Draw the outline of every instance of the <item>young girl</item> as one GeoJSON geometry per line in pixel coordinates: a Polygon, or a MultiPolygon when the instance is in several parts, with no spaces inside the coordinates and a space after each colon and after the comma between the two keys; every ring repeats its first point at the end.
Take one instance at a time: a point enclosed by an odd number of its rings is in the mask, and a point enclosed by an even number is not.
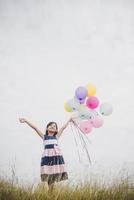
{"type": "Polygon", "coordinates": [[[65,128],[68,126],[69,122],[73,122],[72,116],[58,132],[58,128],[56,123],[54,122],[49,122],[47,125],[46,129],[46,133],[44,134],[36,127],[24,118],[19,118],[19,120],[21,123],[25,123],[27,124],[36,131],[36,132],[43,140],[44,146],[44,150],[42,154],[40,170],[41,181],[43,182],[47,182],[48,183],[49,191],[53,190],[54,182],[57,182],[68,179],[68,174],[65,169],[65,164],[64,159],[62,155],[61,151],[58,146],[58,140],[65,128]]]}

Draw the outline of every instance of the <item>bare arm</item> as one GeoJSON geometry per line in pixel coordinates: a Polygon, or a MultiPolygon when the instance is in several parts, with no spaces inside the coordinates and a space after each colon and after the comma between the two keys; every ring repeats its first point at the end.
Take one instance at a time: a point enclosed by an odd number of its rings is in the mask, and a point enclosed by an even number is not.
{"type": "Polygon", "coordinates": [[[58,132],[56,136],[57,138],[58,139],[61,135],[65,129],[69,124],[72,120],[72,118],[70,118],[62,127],[58,132]]]}
{"type": "Polygon", "coordinates": [[[44,135],[43,135],[42,131],[39,130],[39,129],[29,122],[24,118],[19,118],[19,120],[21,123],[25,123],[29,125],[32,129],[34,129],[39,136],[43,139],[44,135]]]}

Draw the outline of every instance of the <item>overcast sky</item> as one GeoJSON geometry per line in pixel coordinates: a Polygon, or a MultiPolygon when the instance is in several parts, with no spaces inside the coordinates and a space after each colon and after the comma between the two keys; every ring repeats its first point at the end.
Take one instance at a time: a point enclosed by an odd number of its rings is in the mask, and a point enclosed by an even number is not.
{"type": "Polygon", "coordinates": [[[42,141],[36,133],[26,125],[19,123],[18,118],[24,117],[41,129],[45,133],[46,124],[50,121],[56,121],[60,127],[67,121],[70,115],[64,111],[63,105],[66,100],[72,98],[75,90],[78,86],[87,84],[89,82],[93,83],[97,89],[96,95],[101,102],[107,101],[113,105],[114,111],[112,115],[104,118],[104,124],[102,128],[93,130],[88,136],[91,142],[88,147],[92,162],[92,166],[88,166],[84,160],[80,165],[78,160],[77,149],[74,140],[73,134],[70,128],[66,129],[60,139],[59,144],[62,150],[66,164],[67,170],[71,178],[74,173],[83,174],[86,168],[90,172],[99,174],[110,173],[117,174],[120,169],[125,169],[131,174],[133,174],[134,162],[134,126],[133,128],[134,98],[133,90],[134,84],[134,2],[130,0],[126,1],[98,0],[94,1],[88,0],[44,0],[33,1],[22,0],[18,1],[12,0],[0,0],[0,117],[1,122],[0,125],[0,173],[8,174],[11,170],[11,166],[15,162],[16,173],[19,178],[40,181],[40,161],[43,150],[43,145],[42,141]]]}

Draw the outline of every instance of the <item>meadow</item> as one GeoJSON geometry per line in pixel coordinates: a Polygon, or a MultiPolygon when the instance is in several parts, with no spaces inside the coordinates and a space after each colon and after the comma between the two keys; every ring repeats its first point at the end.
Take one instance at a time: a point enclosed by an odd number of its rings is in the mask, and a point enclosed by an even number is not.
{"type": "Polygon", "coordinates": [[[112,184],[107,184],[103,182],[98,182],[94,181],[90,182],[85,180],[84,182],[78,182],[80,183],[74,185],[66,184],[62,184],[62,182],[56,184],[51,194],[48,190],[47,184],[41,183],[41,182],[35,185],[33,184],[24,184],[26,185],[20,184],[21,183],[15,181],[13,177],[9,179],[1,176],[0,179],[0,200],[134,200],[134,183],[131,178],[126,176],[126,178],[121,178],[117,180],[115,179],[112,184]]]}

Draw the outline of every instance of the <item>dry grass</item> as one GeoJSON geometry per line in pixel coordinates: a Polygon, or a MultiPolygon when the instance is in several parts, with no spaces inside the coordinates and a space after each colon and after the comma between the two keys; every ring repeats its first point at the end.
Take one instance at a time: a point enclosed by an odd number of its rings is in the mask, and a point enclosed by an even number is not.
{"type": "Polygon", "coordinates": [[[128,179],[120,180],[117,181],[111,185],[103,184],[105,183],[101,184],[96,183],[96,182],[92,183],[85,181],[84,183],[80,183],[76,185],[69,185],[71,184],[66,185],[62,184],[62,182],[57,184],[51,194],[48,193],[48,190],[47,185],[43,184],[45,183],[40,183],[35,187],[34,185],[30,185],[24,186],[14,182],[13,180],[7,180],[3,178],[0,178],[0,200],[134,200],[134,186],[132,182],[128,179]]]}

